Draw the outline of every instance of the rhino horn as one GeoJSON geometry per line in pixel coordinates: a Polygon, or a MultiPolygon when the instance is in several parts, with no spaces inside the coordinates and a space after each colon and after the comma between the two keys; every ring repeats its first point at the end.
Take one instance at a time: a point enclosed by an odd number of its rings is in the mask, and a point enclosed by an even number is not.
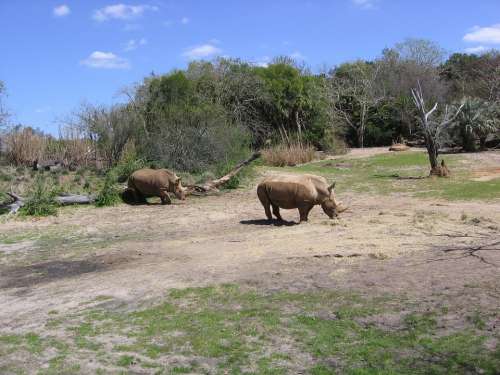
{"type": "Polygon", "coordinates": [[[346,207],[341,204],[343,203],[339,203],[338,207],[337,212],[340,213],[347,211],[349,208],[350,207],[346,207]]]}

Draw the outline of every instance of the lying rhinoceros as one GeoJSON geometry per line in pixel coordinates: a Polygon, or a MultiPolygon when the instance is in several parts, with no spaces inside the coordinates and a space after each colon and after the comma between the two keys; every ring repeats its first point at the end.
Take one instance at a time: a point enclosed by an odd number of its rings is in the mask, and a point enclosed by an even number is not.
{"type": "Polygon", "coordinates": [[[258,185],[257,192],[259,199],[264,207],[267,218],[272,219],[270,207],[272,206],[273,212],[278,220],[283,220],[279,212],[279,208],[288,209],[298,208],[301,222],[308,220],[308,215],[311,209],[316,205],[321,205],[324,211],[331,219],[347,209],[342,207],[341,203],[337,202],[334,195],[334,189],[335,183],[329,185],[324,177],[306,174],[304,175],[287,175],[273,176],[266,178],[258,185]]]}
{"type": "Polygon", "coordinates": [[[181,184],[181,179],[173,172],[166,169],[141,169],[132,173],[128,180],[128,187],[132,194],[135,201],[145,201],[145,198],[155,196],[160,197],[162,204],[171,204],[169,192],[174,193],[178,199],[184,200],[186,195],[186,189],[181,184]]]}

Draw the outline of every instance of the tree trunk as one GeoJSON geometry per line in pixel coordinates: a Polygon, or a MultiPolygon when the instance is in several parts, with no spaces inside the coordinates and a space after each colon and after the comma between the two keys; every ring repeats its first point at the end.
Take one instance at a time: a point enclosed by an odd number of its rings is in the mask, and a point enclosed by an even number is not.
{"type": "Polygon", "coordinates": [[[438,152],[437,147],[432,136],[426,134],[425,136],[427,152],[428,152],[429,161],[431,166],[431,171],[436,169],[438,166],[438,152]]]}
{"type": "Polygon", "coordinates": [[[469,152],[474,152],[476,151],[476,147],[475,138],[472,132],[468,131],[466,127],[462,126],[460,130],[460,134],[462,139],[462,146],[464,151],[469,152]]]}
{"type": "Polygon", "coordinates": [[[365,106],[363,106],[361,113],[360,125],[358,129],[358,143],[360,148],[364,148],[364,138],[366,123],[365,125],[366,117],[366,112],[367,110],[365,106]]]}
{"type": "Polygon", "coordinates": [[[444,159],[441,164],[439,166],[438,159],[439,152],[438,151],[438,147],[433,138],[430,134],[425,134],[426,146],[431,167],[430,176],[445,177],[449,176],[449,170],[445,164],[444,159]]]}
{"type": "Polygon", "coordinates": [[[362,127],[360,132],[359,139],[359,143],[361,148],[364,148],[364,130],[362,127]]]}
{"type": "Polygon", "coordinates": [[[302,141],[302,130],[299,118],[299,114],[298,111],[294,111],[294,116],[295,124],[297,128],[298,132],[298,136],[299,142],[300,144],[302,141]]]}
{"type": "Polygon", "coordinates": [[[482,151],[486,150],[486,143],[487,137],[479,137],[480,145],[480,150],[482,151]]]}

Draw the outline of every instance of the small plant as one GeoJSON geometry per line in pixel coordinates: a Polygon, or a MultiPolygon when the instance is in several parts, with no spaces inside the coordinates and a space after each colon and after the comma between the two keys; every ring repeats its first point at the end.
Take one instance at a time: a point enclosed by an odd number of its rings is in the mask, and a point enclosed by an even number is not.
{"type": "Polygon", "coordinates": [[[107,175],[103,187],[99,193],[95,201],[95,205],[98,207],[113,206],[119,203],[121,199],[120,196],[118,187],[116,185],[116,178],[114,173],[111,170],[107,175]]]}
{"type": "Polygon", "coordinates": [[[57,205],[55,201],[54,202],[55,191],[49,189],[44,178],[38,175],[35,181],[33,189],[30,194],[24,205],[21,209],[20,212],[25,215],[30,216],[44,216],[57,215],[57,205]]]}
{"type": "Polygon", "coordinates": [[[293,142],[288,145],[282,144],[268,148],[262,151],[262,156],[264,163],[268,165],[281,167],[288,166],[294,166],[298,164],[303,164],[312,161],[315,156],[315,150],[312,146],[298,142],[293,142]]]}

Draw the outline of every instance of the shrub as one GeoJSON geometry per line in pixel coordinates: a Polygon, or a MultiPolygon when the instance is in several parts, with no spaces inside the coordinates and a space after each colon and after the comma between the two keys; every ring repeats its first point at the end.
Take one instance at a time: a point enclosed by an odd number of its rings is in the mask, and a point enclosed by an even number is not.
{"type": "Polygon", "coordinates": [[[348,148],[344,138],[339,135],[333,128],[325,129],[324,135],[319,144],[322,151],[333,154],[338,155],[345,154],[348,152],[348,148]]]}
{"type": "Polygon", "coordinates": [[[289,145],[281,144],[262,150],[262,158],[265,164],[269,165],[282,167],[287,166],[292,166],[309,162],[315,158],[315,150],[312,146],[303,144],[299,142],[293,142],[289,145]]]}
{"type": "Polygon", "coordinates": [[[133,140],[129,140],[125,146],[120,159],[117,165],[113,168],[113,172],[116,177],[117,182],[122,183],[127,181],[129,177],[133,172],[146,166],[146,162],[142,159],[138,158],[135,146],[133,140]]]}
{"type": "Polygon", "coordinates": [[[172,106],[162,112],[156,112],[155,124],[158,128],[151,131],[150,138],[140,146],[141,155],[150,160],[155,160],[163,167],[193,173],[201,173],[207,170],[214,170],[222,162],[229,160],[237,160],[243,152],[248,152],[249,142],[248,132],[240,125],[231,123],[228,116],[219,105],[202,103],[197,105],[180,105],[172,106]]]}
{"type": "Polygon", "coordinates": [[[105,181],[103,187],[96,198],[95,203],[97,207],[113,206],[117,204],[121,201],[119,189],[116,183],[116,175],[111,170],[106,176],[105,181]]]}
{"type": "Polygon", "coordinates": [[[49,189],[45,179],[41,176],[37,176],[35,180],[33,188],[29,195],[29,196],[24,205],[20,210],[21,214],[29,216],[48,216],[57,214],[57,205],[55,201],[54,202],[55,191],[49,189]]]}

